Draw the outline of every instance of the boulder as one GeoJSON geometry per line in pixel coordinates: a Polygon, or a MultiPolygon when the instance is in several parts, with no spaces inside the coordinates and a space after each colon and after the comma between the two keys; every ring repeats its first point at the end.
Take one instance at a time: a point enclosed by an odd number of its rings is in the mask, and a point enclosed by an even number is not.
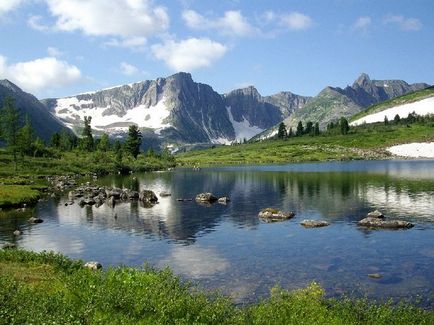
{"type": "Polygon", "coordinates": [[[230,198],[225,196],[224,197],[220,197],[218,200],[218,203],[226,205],[224,204],[227,204],[229,201],[230,203],[230,198]]]}
{"type": "Polygon", "coordinates": [[[5,243],[1,245],[1,248],[4,249],[15,249],[16,247],[17,246],[13,243],[5,243]]]}
{"type": "Polygon", "coordinates": [[[313,228],[324,227],[329,225],[329,222],[322,220],[304,220],[300,222],[300,225],[304,226],[306,228],[313,228]]]}
{"type": "Polygon", "coordinates": [[[206,193],[200,193],[196,195],[195,200],[198,202],[203,202],[212,203],[216,201],[217,201],[217,197],[215,197],[212,193],[208,192],[204,192],[206,193]]]}
{"type": "Polygon", "coordinates": [[[412,228],[414,225],[411,223],[406,221],[400,220],[386,220],[378,218],[370,217],[366,217],[358,222],[359,227],[360,226],[372,228],[398,229],[403,229],[412,228]]]}
{"type": "Polygon", "coordinates": [[[139,192],[131,190],[130,192],[129,190],[128,196],[130,200],[138,199],[139,197],[139,192]]]}
{"type": "Polygon", "coordinates": [[[89,261],[84,264],[84,267],[95,271],[101,269],[102,269],[102,264],[96,261],[89,261]]]}
{"type": "Polygon", "coordinates": [[[22,231],[18,230],[15,230],[13,233],[14,236],[18,236],[22,235],[22,231]]]}
{"type": "Polygon", "coordinates": [[[34,224],[41,223],[44,221],[40,218],[36,217],[32,217],[28,219],[28,222],[34,224]]]}
{"type": "Polygon", "coordinates": [[[150,190],[141,190],[139,194],[139,200],[143,202],[155,203],[158,202],[158,199],[154,192],[150,190]]]}
{"type": "Polygon", "coordinates": [[[378,218],[384,218],[384,215],[378,210],[374,210],[376,211],[369,212],[367,215],[367,217],[378,218]]]}
{"type": "Polygon", "coordinates": [[[284,212],[280,210],[273,208],[264,208],[266,209],[262,209],[257,216],[267,222],[274,222],[287,220],[293,218],[296,214],[292,212],[284,212]]]}

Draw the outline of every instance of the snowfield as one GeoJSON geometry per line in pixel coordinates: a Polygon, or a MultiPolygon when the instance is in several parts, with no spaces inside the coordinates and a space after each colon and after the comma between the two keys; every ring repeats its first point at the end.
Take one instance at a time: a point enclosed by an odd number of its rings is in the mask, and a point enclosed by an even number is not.
{"type": "Polygon", "coordinates": [[[419,115],[434,114],[434,97],[430,97],[419,101],[407,104],[396,106],[377,113],[371,114],[363,117],[350,123],[351,126],[355,126],[367,123],[383,122],[386,115],[388,119],[391,122],[398,113],[401,118],[407,118],[408,114],[414,112],[419,115]]]}
{"type": "Polygon", "coordinates": [[[416,158],[434,158],[434,142],[430,142],[428,143],[412,143],[393,146],[386,150],[397,156],[416,158]]]}
{"type": "Polygon", "coordinates": [[[264,129],[258,128],[260,127],[250,125],[250,122],[248,121],[243,117],[243,121],[239,122],[235,121],[231,112],[231,108],[230,107],[226,107],[230,121],[231,122],[235,132],[235,136],[236,140],[243,140],[244,138],[248,140],[249,139],[258,134],[264,131],[264,129]]]}
{"type": "MultiPolygon", "coordinates": [[[[114,115],[104,115],[104,112],[111,107],[91,107],[94,101],[90,100],[80,100],[76,97],[57,99],[57,105],[54,110],[56,116],[65,122],[70,119],[74,120],[78,118],[83,122],[85,116],[92,116],[91,124],[92,128],[109,132],[115,132],[129,129],[128,126],[119,126],[119,123],[136,123],[140,128],[145,127],[160,130],[172,126],[168,123],[163,122],[170,114],[170,109],[166,106],[164,97],[154,106],[148,107],[144,105],[140,105],[136,107],[127,110],[126,114],[122,116],[114,115]]],[[[72,123],[65,123],[68,127],[72,128],[72,123]]]]}

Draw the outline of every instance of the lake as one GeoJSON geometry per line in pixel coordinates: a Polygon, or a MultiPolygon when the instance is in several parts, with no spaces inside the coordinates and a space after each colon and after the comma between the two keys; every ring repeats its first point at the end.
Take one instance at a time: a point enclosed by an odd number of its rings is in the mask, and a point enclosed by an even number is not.
{"type": "Polygon", "coordinates": [[[152,207],[144,207],[137,202],[121,203],[112,208],[105,204],[99,207],[73,205],[65,206],[67,195],[42,202],[25,213],[3,212],[0,218],[0,241],[16,242],[19,247],[37,251],[55,250],[73,258],[100,261],[104,266],[117,265],[139,266],[146,262],[155,267],[170,266],[175,273],[207,289],[217,289],[233,298],[238,303],[250,303],[268,295],[270,288],[277,284],[286,289],[302,288],[313,281],[319,282],[326,290],[328,296],[338,296],[345,294],[375,298],[416,299],[419,304],[432,308],[434,285],[434,160],[407,161],[364,161],[208,168],[197,171],[185,169],[164,172],[105,177],[98,180],[97,184],[134,189],[151,189],[158,195],[162,191],[171,192],[171,197],[159,197],[159,203],[152,207]],[[410,221],[416,226],[403,230],[370,230],[357,226],[357,221],[376,208],[388,217],[410,221]],[[266,223],[258,219],[258,211],[266,207],[274,207],[286,211],[294,211],[296,216],[288,222],[266,223]],[[229,196],[232,200],[227,204],[200,205],[193,201],[179,202],[176,198],[192,198],[200,192],[211,192],[218,196],[229,196]],[[330,227],[306,229],[299,224],[302,219],[320,219],[330,221],[330,227]],[[26,222],[30,214],[44,218],[43,224],[30,225],[26,222]],[[19,227],[24,234],[14,240],[12,232],[19,227]],[[369,275],[378,272],[382,277],[374,280],[369,275]]]}

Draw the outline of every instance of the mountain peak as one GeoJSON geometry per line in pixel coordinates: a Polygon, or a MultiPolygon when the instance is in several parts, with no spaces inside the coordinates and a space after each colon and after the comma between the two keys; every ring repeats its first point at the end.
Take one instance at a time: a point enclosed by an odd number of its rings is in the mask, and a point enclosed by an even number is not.
{"type": "Polygon", "coordinates": [[[22,90],[16,85],[7,79],[2,79],[4,80],[0,80],[0,85],[5,87],[14,92],[22,92],[22,90]]]}
{"type": "Polygon", "coordinates": [[[362,87],[366,85],[371,83],[371,80],[368,74],[364,73],[362,73],[356,80],[353,84],[353,87],[357,85],[361,87],[362,87]]]}

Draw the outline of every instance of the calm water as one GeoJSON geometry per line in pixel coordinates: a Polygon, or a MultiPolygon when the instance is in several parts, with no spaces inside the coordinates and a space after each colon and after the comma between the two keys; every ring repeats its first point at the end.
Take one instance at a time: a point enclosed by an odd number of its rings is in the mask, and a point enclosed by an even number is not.
{"type": "Polygon", "coordinates": [[[120,264],[138,266],[146,261],[157,267],[169,266],[178,274],[206,288],[218,289],[231,296],[238,302],[254,301],[268,294],[270,288],[276,284],[289,289],[300,288],[315,280],[323,284],[329,296],[338,296],[343,293],[380,298],[424,297],[421,304],[433,308],[434,275],[434,161],[364,161],[360,162],[251,166],[205,169],[198,171],[180,169],[170,172],[140,174],[126,177],[112,176],[99,180],[99,184],[136,189],[150,189],[158,193],[165,191],[171,192],[173,196],[159,198],[159,203],[151,208],[141,207],[137,202],[120,204],[113,209],[105,205],[95,207],[63,206],[68,197],[41,202],[35,209],[24,216],[6,212],[9,218],[0,217],[0,240],[14,241],[12,231],[18,227],[25,232],[16,242],[20,247],[33,250],[55,250],[74,258],[100,261],[106,266],[120,264]],[[391,231],[362,229],[355,224],[372,209],[380,209],[388,216],[412,221],[417,225],[410,230],[391,231]],[[266,206],[295,212],[297,217],[287,222],[268,224],[257,219],[258,211],[266,206]],[[198,192],[210,191],[219,196],[228,195],[232,200],[228,205],[214,204],[208,207],[191,202],[177,202],[175,198],[193,198],[198,192]],[[332,223],[328,228],[305,229],[298,224],[302,219],[324,219],[332,223]],[[41,216],[46,222],[36,225],[27,225],[26,220],[30,214],[41,216]],[[370,279],[368,273],[381,273],[382,279],[370,279]]]}

